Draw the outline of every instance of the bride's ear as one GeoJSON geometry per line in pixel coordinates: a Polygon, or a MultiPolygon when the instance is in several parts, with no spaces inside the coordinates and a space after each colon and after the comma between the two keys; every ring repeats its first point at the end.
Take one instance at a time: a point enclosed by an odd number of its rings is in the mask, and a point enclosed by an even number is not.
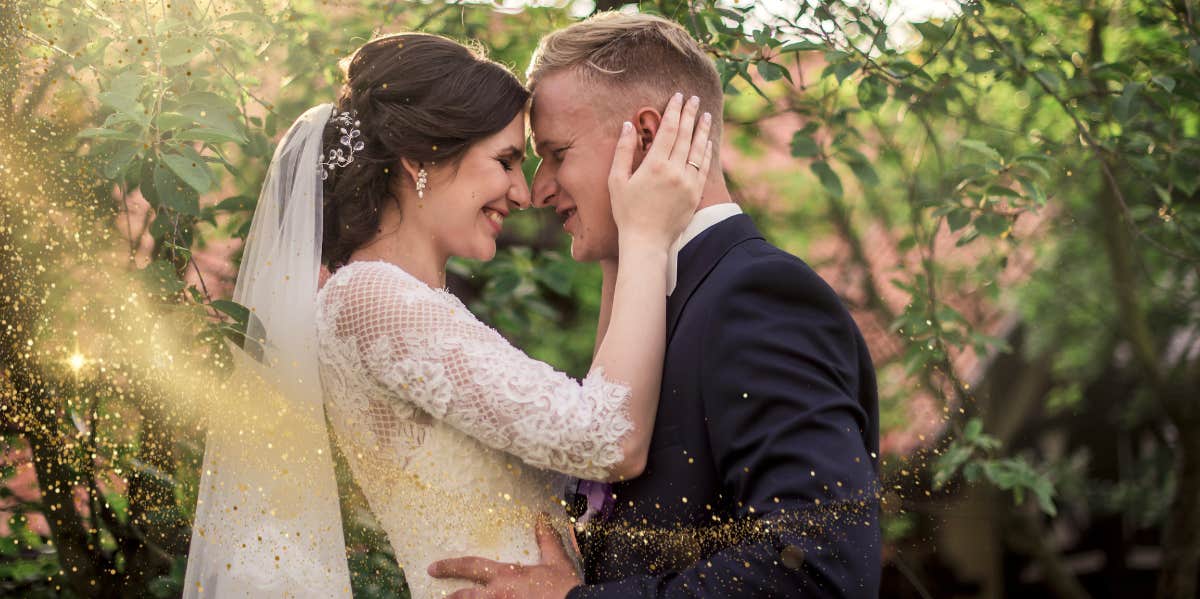
{"type": "Polygon", "coordinates": [[[656,135],[662,119],[661,113],[655,108],[648,106],[644,106],[639,108],[633,121],[638,137],[638,153],[642,155],[649,149],[656,135]]]}
{"type": "Polygon", "coordinates": [[[410,184],[412,184],[418,180],[418,174],[422,167],[421,163],[412,160],[408,158],[402,157],[400,160],[400,165],[409,176],[410,178],[410,184]]]}

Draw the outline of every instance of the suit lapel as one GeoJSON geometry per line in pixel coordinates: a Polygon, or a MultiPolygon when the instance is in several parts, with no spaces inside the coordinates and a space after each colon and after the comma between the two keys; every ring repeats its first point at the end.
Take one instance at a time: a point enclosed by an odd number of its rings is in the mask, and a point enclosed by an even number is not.
{"type": "Polygon", "coordinates": [[[746,240],[763,238],[749,217],[744,214],[738,214],[716,224],[706,230],[682,248],[678,256],[677,282],[674,292],[668,297],[667,312],[667,343],[672,339],[678,321],[686,304],[695,291],[715,266],[732,248],[746,240]]]}

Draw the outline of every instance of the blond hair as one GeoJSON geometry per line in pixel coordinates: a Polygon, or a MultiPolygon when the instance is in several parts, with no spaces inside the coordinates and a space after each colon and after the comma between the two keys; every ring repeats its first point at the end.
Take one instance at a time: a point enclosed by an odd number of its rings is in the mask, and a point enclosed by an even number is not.
{"type": "Polygon", "coordinates": [[[702,110],[714,114],[712,139],[719,140],[723,98],[721,81],[712,60],[681,25],[655,15],[604,12],[545,36],[535,50],[527,75],[527,86],[535,92],[539,82],[554,73],[572,71],[599,93],[600,111],[614,114],[627,112],[636,103],[653,102],[662,106],[673,92],[700,96],[702,110]]]}

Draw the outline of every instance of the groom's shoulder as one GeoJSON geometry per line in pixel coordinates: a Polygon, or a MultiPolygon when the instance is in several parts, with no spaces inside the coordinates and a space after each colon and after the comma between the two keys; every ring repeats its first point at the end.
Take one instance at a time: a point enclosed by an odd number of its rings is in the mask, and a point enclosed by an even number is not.
{"type": "Polygon", "coordinates": [[[799,295],[811,301],[832,302],[841,308],[841,302],[833,288],[813,269],[802,259],[760,238],[753,238],[737,245],[718,263],[710,278],[716,283],[714,291],[724,294],[739,290],[768,294],[799,295]]]}

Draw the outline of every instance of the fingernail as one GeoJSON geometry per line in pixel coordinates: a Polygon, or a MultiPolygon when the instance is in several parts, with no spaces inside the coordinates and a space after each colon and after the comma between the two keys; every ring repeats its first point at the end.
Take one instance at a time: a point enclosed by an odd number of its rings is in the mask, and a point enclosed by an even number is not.
{"type": "Polygon", "coordinates": [[[682,100],[683,96],[682,92],[676,92],[673,98],[675,100],[682,100]]]}
{"type": "Polygon", "coordinates": [[[427,574],[431,576],[436,576],[437,574],[437,570],[436,563],[432,563],[434,564],[430,564],[427,568],[427,574]]]}
{"type": "Polygon", "coordinates": [[[705,124],[711,123],[712,117],[711,113],[705,112],[702,118],[705,124]]]}
{"type": "Polygon", "coordinates": [[[627,133],[631,131],[632,131],[633,127],[632,123],[628,121],[625,121],[622,126],[622,133],[627,133]]]}
{"type": "Polygon", "coordinates": [[[695,105],[699,103],[699,97],[693,95],[689,100],[690,103],[695,105]]]}

